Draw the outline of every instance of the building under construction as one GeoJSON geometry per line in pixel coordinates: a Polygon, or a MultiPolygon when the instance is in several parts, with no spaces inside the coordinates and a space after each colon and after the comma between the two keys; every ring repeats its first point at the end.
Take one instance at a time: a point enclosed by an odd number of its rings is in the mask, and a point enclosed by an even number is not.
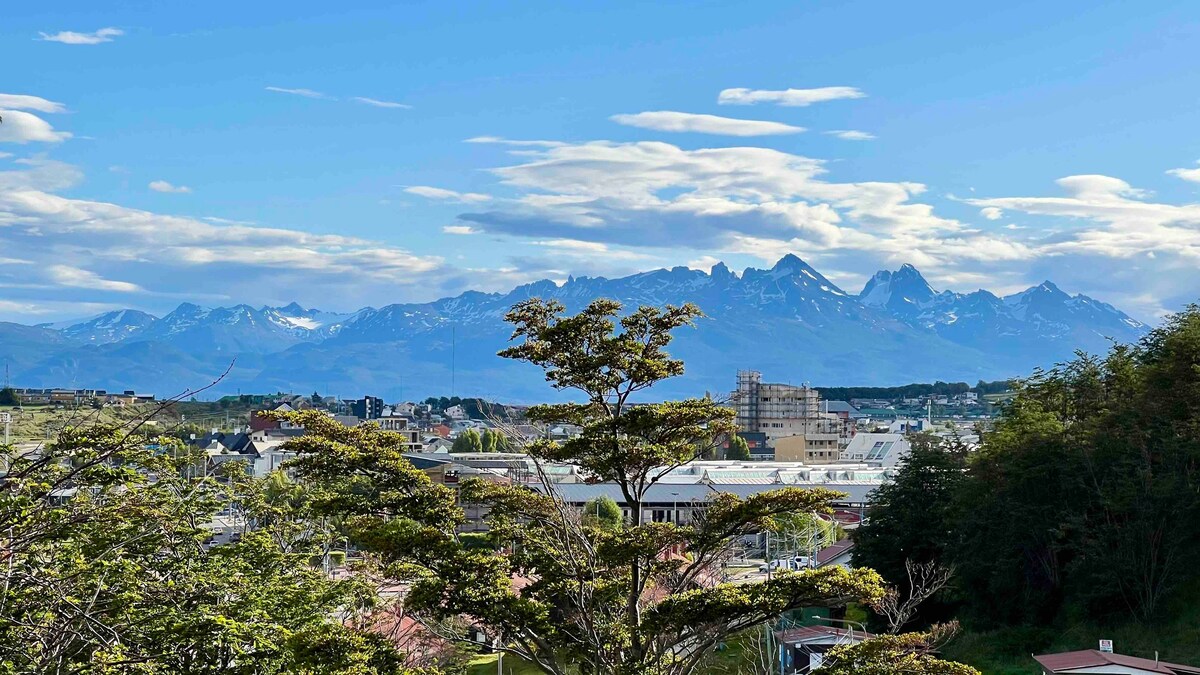
{"type": "Polygon", "coordinates": [[[762,375],[759,371],[745,370],[737,373],[737,388],[731,397],[737,412],[736,422],[743,432],[763,432],[770,442],[780,438],[821,434],[837,434],[839,423],[821,411],[819,393],[806,385],[797,385],[762,382],[762,375]]]}

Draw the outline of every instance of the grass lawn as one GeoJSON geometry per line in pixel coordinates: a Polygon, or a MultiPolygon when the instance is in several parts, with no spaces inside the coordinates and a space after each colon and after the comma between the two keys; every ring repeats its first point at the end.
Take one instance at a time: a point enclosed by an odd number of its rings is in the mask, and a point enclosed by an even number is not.
{"type": "MultiPolygon", "coordinates": [[[[104,423],[121,423],[136,419],[155,410],[154,406],[116,407],[107,407],[100,409],[82,407],[77,409],[49,406],[28,406],[14,407],[0,407],[0,412],[7,412],[11,414],[10,439],[12,443],[20,443],[42,441],[54,437],[65,427],[104,423]]],[[[177,418],[162,415],[155,421],[164,428],[178,422],[177,418]]],[[[0,442],[4,441],[0,434],[0,442]]]]}
{"type": "MultiPolygon", "coordinates": [[[[492,654],[478,656],[472,659],[467,670],[467,675],[497,675],[497,656],[492,654]]],[[[509,655],[504,657],[503,668],[503,675],[541,675],[542,671],[525,661],[516,657],[509,655]]]]}

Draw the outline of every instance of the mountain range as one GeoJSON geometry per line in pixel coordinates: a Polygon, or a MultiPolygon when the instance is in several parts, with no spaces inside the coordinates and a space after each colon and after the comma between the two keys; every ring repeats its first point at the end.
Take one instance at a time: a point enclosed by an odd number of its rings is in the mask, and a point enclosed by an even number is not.
{"type": "Polygon", "coordinates": [[[347,398],[370,394],[392,399],[454,394],[514,402],[544,400],[553,396],[536,367],[495,357],[512,333],[502,316],[513,303],[532,297],[555,298],[573,312],[597,297],[614,298],[628,306],[694,302],[707,314],[694,329],[680,330],[670,351],[686,361],[687,375],[656,387],[654,396],[668,397],[730,391],[738,369],[761,369],[766,380],[831,385],[892,385],[917,381],[999,379],[1022,375],[1070,357],[1076,349],[1104,352],[1112,339],[1126,343],[1142,337],[1149,328],[1110,305],[1082,295],[1069,295],[1049,281],[1010,296],[998,296],[982,289],[968,294],[935,290],[911,264],[875,274],[859,294],[847,293],[795,255],[786,255],[769,269],[748,268],[738,275],[720,262],[707,272],[681,267],[651,271],[617,279],[573,277],[560,285],[546,279],[502,293],[469,292],[427,303],[396,304],[344,313],[307,309],[295,303],[281,307],[202,307],[187,302],[161,317],[129,308],[81,321],[33,326],[0,322],[0,351],[15,386],[131,389],[167,396],[206,385],[230,369],[205,397],[241,392],[319,392],[347,398]]]}

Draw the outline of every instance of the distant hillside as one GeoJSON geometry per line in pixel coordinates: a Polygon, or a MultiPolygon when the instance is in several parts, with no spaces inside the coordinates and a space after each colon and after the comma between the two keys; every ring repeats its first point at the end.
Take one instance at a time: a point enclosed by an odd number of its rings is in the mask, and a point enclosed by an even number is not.
{"type": "Polygon", "coordinates": [[[88,386],[142,390],[166,396],[208,384],[233,364],[228,376],[206,395],[215,396],[243,391],[315,391],[346,397],[372,393],[390,398],[450,394],[514,402],[541,400],[550,393],[536,368],[496,358],[512,332],[502,318],[511,304],[532,297],[555,298],[575,312],[597,297],[614,298],[628,305],[694,302],[708,314],[694,330],[681,330],[671,352],[687,361],[688,374],[653,391],[662,397],[729,391],[737,368],[761,369],[769,380],[894,386],[907,382],[1002,380],[1069,357],[1075,349],[1105,350],[1108,336],[1124,342],[1139,339],[1148,328],[1112,306],[1081,295],[1070,296],[1049,282],[1003,298],[982,290],[966,294],[934,290],[913,266],[877,273],[859,294],[845,292],[797,257],[789,254],[769,269],[748,268],[739,275],[718,263],[709,273],[681,267],[618,278],[572,278],[562,285],[542,280],[502,294],[472,292],[427,303],[392,305],[343,314],[291,306],[203,308],[187,302],[162,318],[127,309],[68,326],[22,326],[0,323],[0,358],[9,358],[14,382],[24,386],[88,386]]]}
{"type": "Polygon", "coordinates": [[[987,382],[980,380],[974,386],[964,382],[953,382],[915,383],[893,387],[814,387],[820,392],[823,399],[832,400],[868,399],[886,399],[915,398],[927,395],[943,395],[952,396],[971,391],[981,395],[1001,393],[1009,390],[1009,380],[987,382]]]}

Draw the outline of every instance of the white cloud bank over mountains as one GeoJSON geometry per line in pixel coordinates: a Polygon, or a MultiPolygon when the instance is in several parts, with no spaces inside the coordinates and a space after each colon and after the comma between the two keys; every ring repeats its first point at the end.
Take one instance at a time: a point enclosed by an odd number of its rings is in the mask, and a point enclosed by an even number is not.
{"type": "MultiPolygon", "coordinates": [[[[506,147],[513,161],[489,168],[496,189],[470,192],[435,186],[404,186],[406,194],[465,207],[452,222],[429,223],[421,236],[498,237],[519,252],[477,268],[383,241],[160,213],[62,194],[83,180],[79,168],[40,156],[0,156],[0,280],[6,298],[0,313],[32,315],[67,303],[92,308],[135,305],[161,297],[280,303],[294,300],[341,309],[382,302],[425,299],[470,288],[496,290],[546,275],[556,279],[572,273],[616,275],[659,265],[706,263],[732,255],[772,262],[790,251],[810,260],[835,281],[854,291],[875,269],[913,262],[938,286],[968,291],[981,286],[1004,292],[1051,277],[1065,288],[1102,298],[1145,319],[1190,300],[1200,284],[1200,205],[1166,203],[1114,176],[1072,175],[1058,180],[1061,196],[956,198],[935,210],[924,183],[904,181],[839,181],[833,162],[797,153],[750,145],[687,148],[665,142],[515,140],[477,135],[466,142],[506,147]]],[[[38,116],[65,112],[64,104],[25,94],[0,94],[0,142],[49,148],[71,137],[38,116]]],[[[801,128],[779,123],[667,111],[614,116],[616,122],[653,130],[753,136],[778,123],[794,134],[801,128]]],[[[799,105],[865,96],[852,86],[820,89],[725,90],[725,103],[799,105]]],[[[156,179],[149,189],[172,194],[192,189],[156,179]]],[[[1200,168],[1168,170],[1179,179],[1200,182],[1200,168]]],[[[311,99],[312,90],[279,90],[311,99]]]]}

